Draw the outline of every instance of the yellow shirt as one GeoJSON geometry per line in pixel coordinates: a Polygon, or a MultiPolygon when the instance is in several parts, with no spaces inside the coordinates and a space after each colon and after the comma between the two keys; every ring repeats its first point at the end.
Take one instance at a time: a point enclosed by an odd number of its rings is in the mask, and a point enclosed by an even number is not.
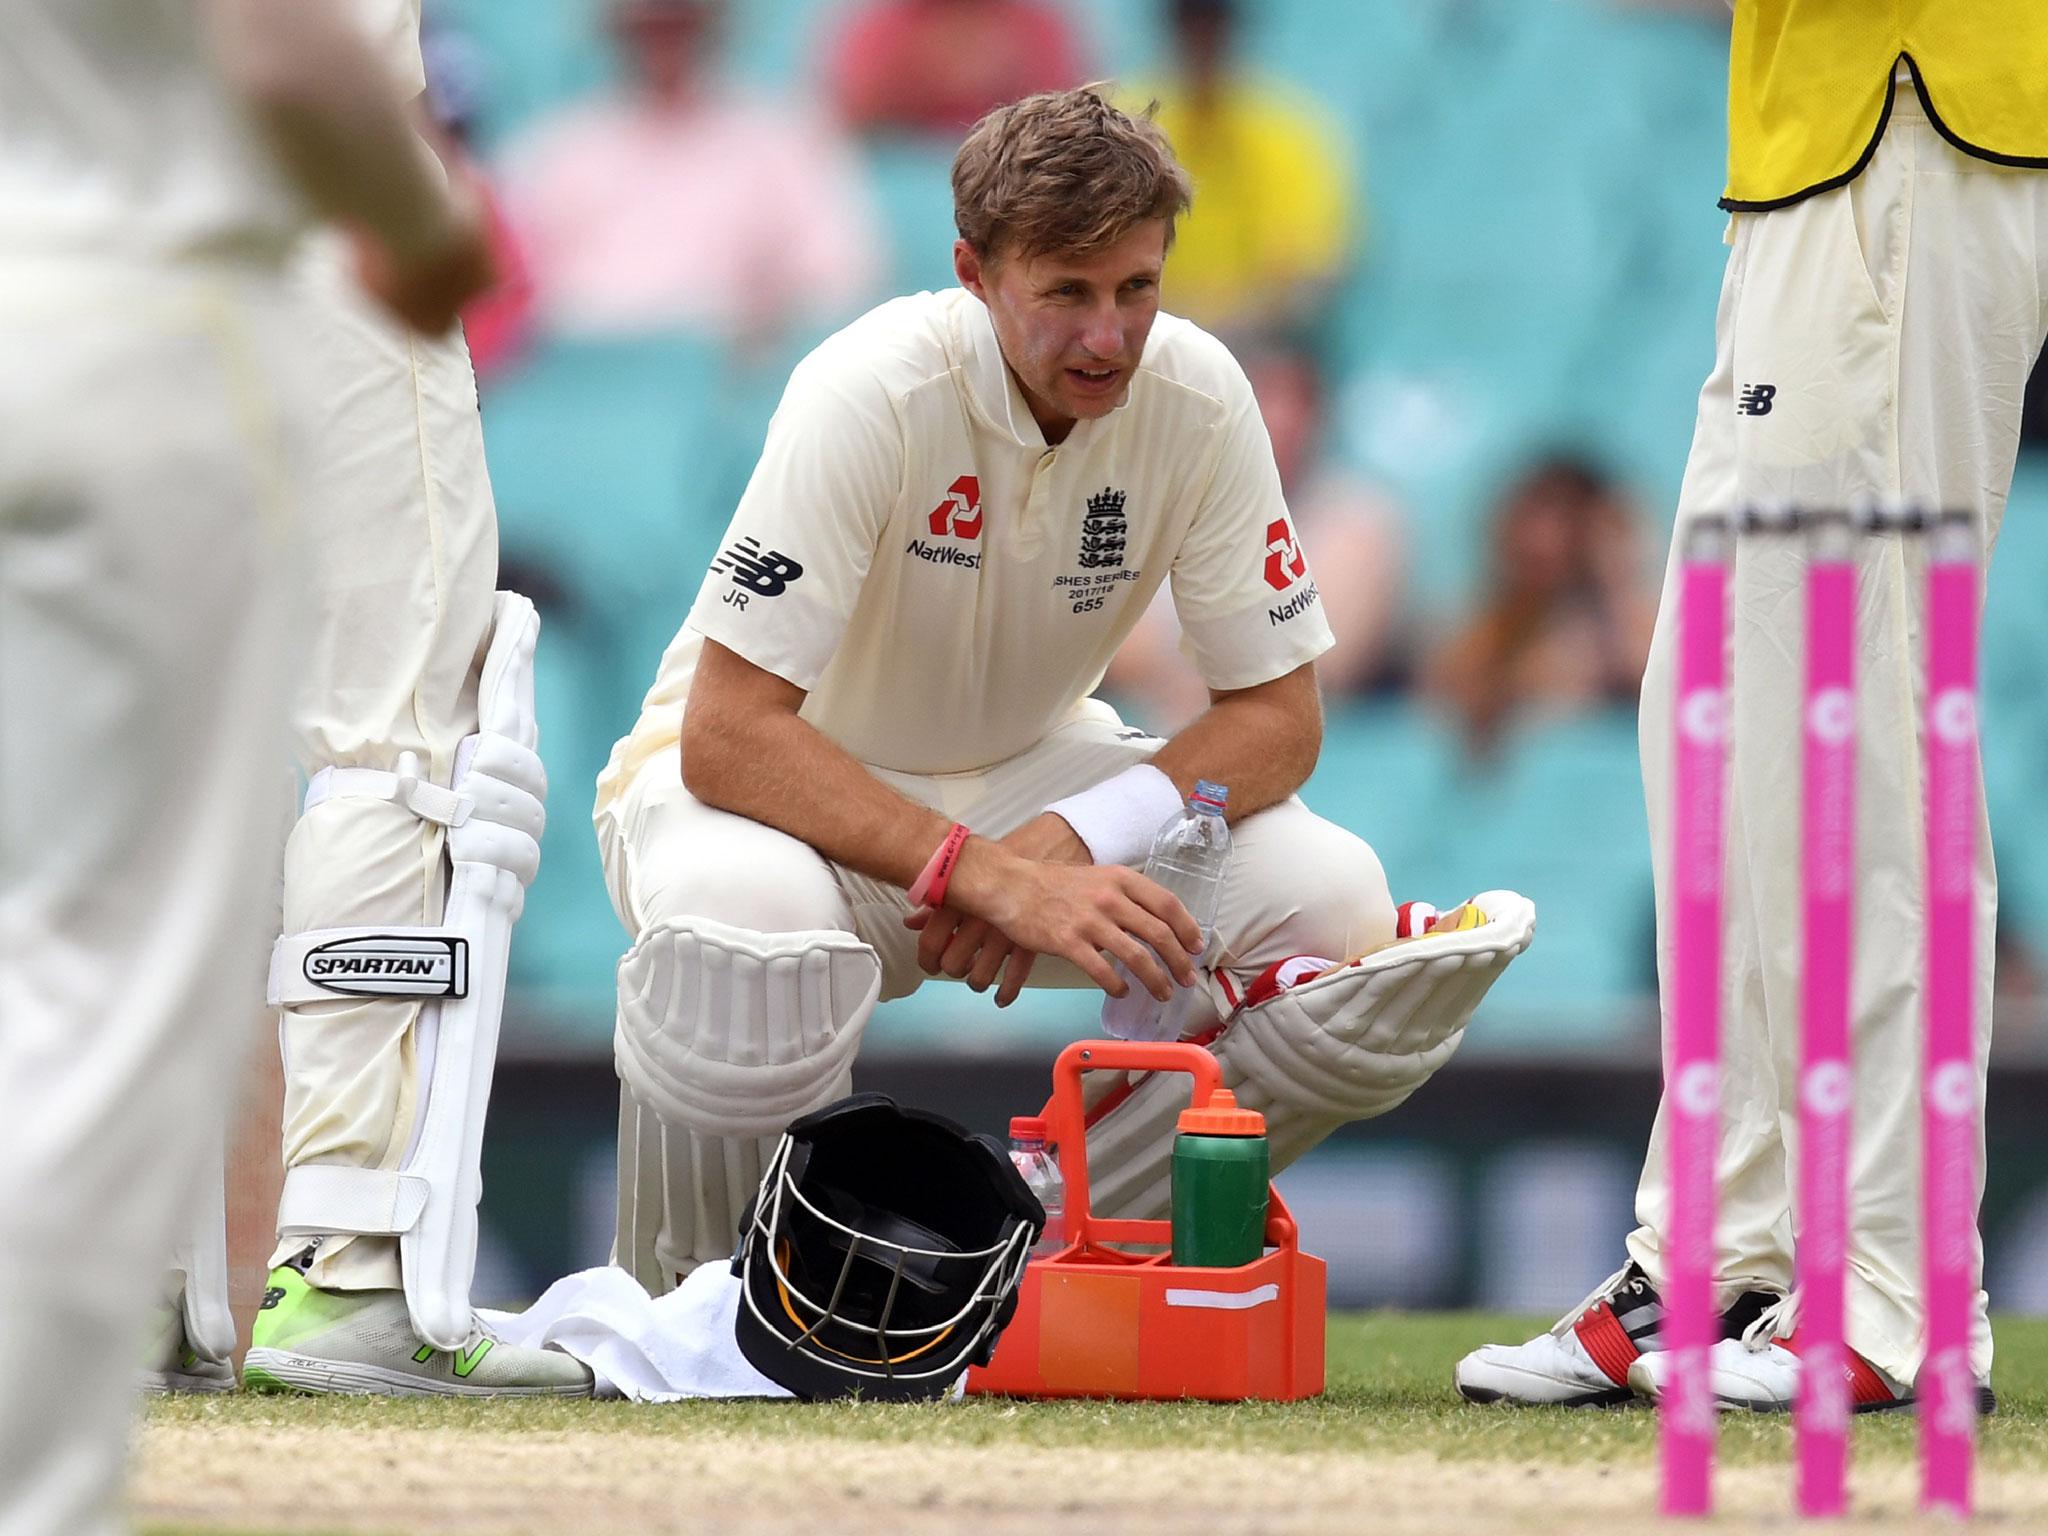
{"type": "Polygon", "coordinates": [[[1779,206],[1847,182],[1866,164],[1889,114],[1897,60],[1907,58],[1930,117],[1945,137],[1982,158],[2009,164],[2048,167],[2048,0],[1736,0],[1731,53],[1729,112],[1729,181],[1721,206],[1743,212],[1779,206]]]}
{"type": "Polygon", "coordinates": [[[1350,241],[1349,175],[1332,135],[1316,119],[1277,94],[1233,84],[1209,113],[1195,114],[1183,92],[1163,88],[1157,120],[1194,183],[1194,206],[1178,224],[1162,292],[1175,311],[1214,328],[1284,303],[1285,290],[1296,283],[1333,280],[1340,275],[1350,241]]]}

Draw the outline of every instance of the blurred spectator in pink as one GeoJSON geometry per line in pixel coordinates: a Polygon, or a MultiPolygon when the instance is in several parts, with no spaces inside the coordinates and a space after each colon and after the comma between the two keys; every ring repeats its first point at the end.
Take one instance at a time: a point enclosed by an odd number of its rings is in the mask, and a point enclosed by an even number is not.
{"type": "MultiPolygon", "coordinates": [[[[1316,664],[1326,698],[1370,693],[1400,680],[1405,578],[1404,523],[1401,510],[1378,486],[1332,463],[1323,452],[1326,397],[1321,373],[1307,352],[1278,346],[1240,352],[1267,428],[1288,506],[1337,643],[1316,664]]],[[[1154,730],[1171,731],[1193,719],[1210,701],[1192,664],[1178,647],[1179,630],[1165,589],[1110,664],[1105,686],[1154,730]]]]}
{"type": "Polygon", "coordinates": [[[1490,756],[1515,722],[1635,702],[1655,617],[1656,592],[1644,559],[1641,520],[1632,502],[1604,470],[1587,460],[1560,453],[1535,462],[1510,484],[1492,516],[1489,585],[1478,606],[1446,641],[1432,646],[1421,680],[1430,699],[1456,717],[1474,757],[1490,756]]]}
{"type": "Polygon", "coordinates": [[[1070,88],[1085,81],[1081,49],[1064,10],[1047,0],[866,0],[846,20],[827,54],[826,73],[835,105],[844,123],[863,133],[907,132],[958,137],[991,109],[1037,92],[1070,88]]]}
{"type": "Polygon", "coordinates": [[[622,90],[563,109],[535,125],[504,157],[506,198],[530,265],[542,329],[581,335],[683,329],[746,343],[769,343],[790,328],[842,318],[872,297],[881,264],[873,215],[852,149],[825,122],[790,100],[743,94],[718,78],[717,42],[725,11],[723,0],[612,0],[609,24],[627,76],[622,90]]]}
{"type": "Polygon", "coordinates": [[[1256,332],[1312,333],[1316,319],[1356,253],[1353,171],[1339,134],[1305,92],[1247,72],[1238,50],[1242,21],[1238,0],[1168,0],[1171,75],[1133,91],[1130,102],[1141,107],[1150,95],[1161,101],[1157,118],[1194,182],[1194,204],[1179,225],[1162,292],[1168,308],[1233,337],[1256,332]]]}
{"type": "Polygon", "coordinates": [[[503,200],[473,150],[473,133],[485,83],[485,60],[467,33],[437,22],[423,28],[422,51],[427,81],[426,103],[436,133],[435,146],[452,174],[469,179],[485,200],[496,280],[491,289],[462,309],[461,320],[477,379],[482,384],[504,370],[523,351],[532,329],[534,292],[524,251],[504,211],[503,200]]]}

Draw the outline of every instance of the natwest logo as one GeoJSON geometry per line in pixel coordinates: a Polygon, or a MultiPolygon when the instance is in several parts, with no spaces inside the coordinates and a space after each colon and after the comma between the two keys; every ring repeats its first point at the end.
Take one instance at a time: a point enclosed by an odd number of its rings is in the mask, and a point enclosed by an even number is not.
{"type": "Polygon", "coordinates": [[[952,535],[970,541],[978,538],[983,522],[978,478],[973,475],[962,475],[952,482],[944,497],[928,516],[929,532],[934,536],[952,535]]]}
{"type": "Polygon", "coordinates": [[[1266,530],[1267,550],[1264,571],[1266,583],[1277,591],[1283,591],[1306,572],[1305,557],[1288,520],[1284,517],[1272,521],[1266,530]]]}

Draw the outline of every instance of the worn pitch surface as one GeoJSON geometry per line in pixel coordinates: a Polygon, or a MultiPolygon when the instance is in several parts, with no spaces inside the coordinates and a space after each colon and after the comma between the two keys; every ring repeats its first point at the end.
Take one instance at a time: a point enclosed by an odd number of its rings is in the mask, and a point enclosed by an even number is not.
{"type": "MultiPolygon", "coordinates": [[[[991,1536],[1048,1531],[1307,1533],[1338,1530],[1599,1533],[1632,1528],[1656,1507],[1654,1415],[1642,1410],[1520,1410],[1464,1406],[1450,1390],[1451,1363],[1476,1342],[1523,1337],[1542,1322],[1475,1315],[1368,1314],[1332,1318],[1329,1393],[1314,1404],[1240,1406],[974,1402],[932,1407],[402,1401],[234,1397],[154,1403],[145,1418],[133,1500],[147,1532],[532,1533],[689,1532],[991,1536]]],[[[1984,1525],[1999,1532],[2048,1532],[2048,1322],[2006,1320],[1999,1328],[1999,1414],[1983,1426],[1979,1503],[1984,1525]]],[[[1789,1528],[1789,1423],[1743,1415],[1724,1420],[1723,1526],[1789,1528]]],[[[1913,1422],[1906,1414],[1858,1420],[1852,1526],[1868,1531],[1917,1531],[1913,1422]]]]}

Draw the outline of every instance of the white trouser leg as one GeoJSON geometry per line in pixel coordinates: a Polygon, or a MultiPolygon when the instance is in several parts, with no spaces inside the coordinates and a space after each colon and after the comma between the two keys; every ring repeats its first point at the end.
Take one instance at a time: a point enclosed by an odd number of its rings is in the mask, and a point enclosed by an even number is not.
{"type": "Polygon", "coordinates": [[[280,431],[304,426],[269,355],[280,339],[274,305],[241,277],[205,273],[52,278],[10,265],[0,277],[0,859],[0,1297],[0,1530],[11,1536],[96,1536],[119,1529],[122,1462],[148,1313],[157,1298],[175,1224],[232,1098],[269,922],[281,814],[288,630],[287,553],[294,474],[280,431]]]}
{"type": "MultiPolygon", "coordinates": [[[[403,333],[365,307],[331,248],[314,247],[298,273],[305,346],[328,405],[309,509],[314,597],[312,646],[296,712],[299,757],[308,775],[328,766],[394,770],[402,753],[415,752],[432,781],[447,785],[459,742],[477,730],[478,671],[491,626],[496,582],[496,525],[467,350],[458,333],[433,340],[403,333]]],[[[398,997],[302,1004],[285,1010],[281,1031],[287,1066],[282,1146],[287,1170],[307,1163],[393,1169],[405,1154],[420,1096],[415,1047],[420,1003],[398,997]]],[[[430,926],[441,921],[448,877],[443,829],[398,806],[355,796],[320,803],[294,826],[285,855],[284,933],[357,925],[430,926]]],[[[389,1237],[343,1237],[323,1244],[310,1278],[317,1286],[391,1288],[400,1284],[398,1243],[389,1237]]],[[[303,1238],[285,1238],[276,1247],[275,1264],[303,1246],[303,1238]]]]}
{"type": "MultiPolygon", "coordinates": [[[[1770,214],[1741,217],[1720,324],[1721,363],[1702,403],[1702,427],[1680,514],[1768,499],[1838,507],[1876,496],[1975,510],[1990,546],[2010,484],[2022,387],[2048,327],[2041,300],[2048,287],[2048,176],[1996,168],[1950,148],[1905,96],[1865,174],[1846,188],[1770,214]],[[1737,391],[1760,382],[1776,386],[1768,414],[1738,414],[1737,391]]],[[[1920,1354],[1919,1160],[1923,844],[1919,742],[1925,546],[1888,537],[1866,543],[1859,554],[1859,789],[1852,1024],[1858,1071],[1852,1170],[1849,1343],[1890,1374],[1910,1381],[1920,1354]]],[[[1724,1048],[1730,1064],[1730,1144],[1723,1156],[1725,1230],[1762,1252],[1749,1271],[1789,1280],[1787,1197],[1798,1040],[1798,742],[1802,558],[1793,547],[1753,540],[1739,550],[1731,595],[1735,746],[1728,921],[1731,971],[1754,979],[1731,994],[1724,1048]]],[[[1670,606],[1667,602],[1645,689],[1643,753],[1659,858],[1660,951],[1669,945],[1661,851],[1668,841],[1670,606]]],[[[1988,1051],[1996,893],[1988,830],[1980,827],[1977,926],[1980,1078],[1988,1051]]],[[[1653,1138],[1631,1250],[1653,1270],[1664,1207],[1661,1138],[1653,1138]]],[[[1990,1335],[1981,1296],[1974,1366],[1989,1371],[1990,1335]]],[[[1724,1237],[1722,1281],[1736,1281],[1731,1254],[1724,1237]]]]}
{"type": "MultiPolygon", "coordinates": [[[[1733,853],[1745,843],[1745,804],[1738,794],[1728,806],[1723,976],[1723,1130],[1715,1174],[1720,1198],[1715,1270],[1723,1305],[1747,1289],[1786,1291],[1792,1286],[1789,1185],[1778,1117],[1778,1085],[1772,1052],[1747,1046],[1753,1032],[1760,1039],[1764,1013],[1761,964],[1752,947],[1757,934],[1748,862],[1733,853]]],[[[1668,922],[1672,810],[1671,730],[1675,680],[1678,540],[1674,539],[1641,692],[1639,729],[1657,916],[1657,965],[1661,995],[1669,996],[1674,936],[1668,922]]],[[[1735,450],[1734,320],[1755,223],[1738,220],[1718,307],[1716,361],[1703,390],[1678,506],[1678,526],[1700,513],[1732,510],[1740,506],[1735,450]]],[[[1668,1209],[1667,1123],[1660,1104],[1636,1198],[1638,1227],[1628,1240],[1630,1255],[1658,1283],[1662,1282],[1661,1236],[1668,1209]]]]}

